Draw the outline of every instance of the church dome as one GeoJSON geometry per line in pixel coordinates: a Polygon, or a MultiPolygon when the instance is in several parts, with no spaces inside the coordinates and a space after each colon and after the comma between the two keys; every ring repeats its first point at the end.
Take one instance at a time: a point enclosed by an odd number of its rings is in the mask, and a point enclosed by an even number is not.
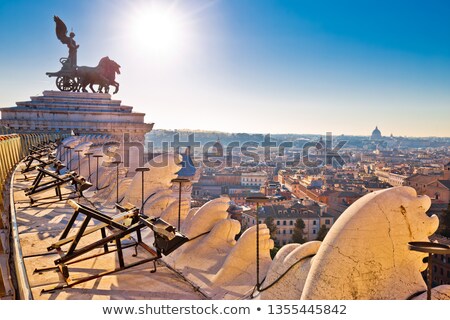
{"type": "Polygon", "coordinates": [[[377,126],[373,131],[371,136],[371,140],[378,140],[382,138],[382,136],[380,131],[377,126]]]}

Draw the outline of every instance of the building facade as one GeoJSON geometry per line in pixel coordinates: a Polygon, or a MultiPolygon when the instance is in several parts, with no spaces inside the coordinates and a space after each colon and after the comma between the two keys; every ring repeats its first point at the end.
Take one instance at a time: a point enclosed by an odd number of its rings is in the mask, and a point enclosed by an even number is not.
{"type": "MultiPolygon", "coordinates": [[[[320,227],[324,225],[328,229],[330,229],[334,222],[334,217],[326,213],[326,207],[312,201],[305,205],[298,202],[294,202],[289,205],[283,205],[281,204],[264,206],[259,209],[258,215],[259,223],[264,223],[266,218],[271,217],[274,219],[274,223],[276,227],[276,238],[275,242],[278,247],[293,242],[292,238],[294,233],[295,226],[298,219],[302,219],[305,225],[303,232],[303,236],[306,241],[311,241],[317,239],[320,227]]],[[[242,217],[242,222],[245,229],[256,224],[256,215],[254,210],[243,214],[242,217]]]]}
{"type": "Polygon", "coordinates": [[[241,175],[241,185],[244,186],[251,186],[260,187],[264,185],[268,178],[268,174],[266,172],[262,171],[257,171],[259,172],[243,172],[241,175]]]}

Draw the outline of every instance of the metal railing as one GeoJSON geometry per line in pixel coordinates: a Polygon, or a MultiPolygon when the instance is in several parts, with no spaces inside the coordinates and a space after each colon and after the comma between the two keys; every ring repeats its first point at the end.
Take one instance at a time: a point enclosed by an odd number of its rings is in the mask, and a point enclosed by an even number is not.
{"type": "Polygon", "coordinates": [[[29,147],[63,138],[68,134],[48,133],[21,134],[11,133],[9,128],[0,127],[0,211],[1,215],[0,224],[0,299],[28,299],[32,298],[28,283],[19,241],[14,205],[13,182],[13,173],[18,163],[29,154],[29,147]],[[11,257],[14,257],[15,280],[17,281],[17,288],[19,292],[16,292],[10,266],[12,265],[11,257]]]}

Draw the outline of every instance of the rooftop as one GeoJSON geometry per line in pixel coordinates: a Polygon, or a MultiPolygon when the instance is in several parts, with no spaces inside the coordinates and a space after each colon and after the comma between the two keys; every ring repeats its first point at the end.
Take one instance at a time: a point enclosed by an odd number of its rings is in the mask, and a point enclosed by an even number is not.
{"type": "Polygon", "coordinates": [[[445,188],[450,189],[450,180],[438,180],[440,184],[442,184],[445,188]]]}

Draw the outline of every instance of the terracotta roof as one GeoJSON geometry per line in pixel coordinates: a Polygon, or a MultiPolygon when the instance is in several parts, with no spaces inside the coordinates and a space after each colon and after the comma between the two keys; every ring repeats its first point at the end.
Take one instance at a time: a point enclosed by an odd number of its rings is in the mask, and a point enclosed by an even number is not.
{"type": "Polygon", "coordinates": [[[435,235],[430,236],[430,241],[435,242],[435,241],[441,244],[450,245],[450,238],[447,238],[443,236],[437,234],[433,234],[435,235]]]}
{"type": "Polygon", "coordinates": [[[438,181],[438,177],[430,175],[426,175],[416,174],[405,179],[405,181],[408,181],[412,183],[423,184],[427,185],[428,184],[435,182],[437,179],[438,181]]]}
{"type": "Polygon", "coordinates": [[[278,218],[301,218],[305,219],[320,218],[319,214],[309,210],[301,212],[295,209],[290,208],[286,208],[281,205],[274,205],[272,206],[265,206],[260,208],[259,215],[261,218],[271,217],[278,218]]]}
{"type": "Polygon", "coordinates": [[[356,198],[357,197],[361,197],[362,195],[355,192],[349,191],[343,191],[338,194],[338,197],[352,197],[356,198]]]}
{"type": "Polygon", "coordinates": [[[450,190],[450,180],[438,180],[440,184],[441,184],[446,188],[450,190]]]}
{"type": "Polygon", "coordinates": [[[329,196],[333,194],[338,193],[338,191],[332,190],[326,190],[320,194],[323,196],[329,196]]]}

